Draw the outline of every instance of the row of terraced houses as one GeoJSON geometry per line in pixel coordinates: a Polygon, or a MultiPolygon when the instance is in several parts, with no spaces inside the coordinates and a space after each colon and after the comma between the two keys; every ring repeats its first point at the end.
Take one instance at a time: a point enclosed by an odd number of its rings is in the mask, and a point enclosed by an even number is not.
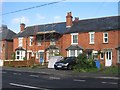
{"type": "Polygon", "coordinates": [[[34,57],[35,62],[38,63],[42,62],[43,63],[48,62],[49,58],[52,56],[61,55],[65,57],[71,57],[76,56],[76,57],[80,54],[84,52],[87,54],[87,59],[92,58],[100,60],[100,63],[106,66],[110,66],[119,64],[120,62],[120,28],[118,24],[119,20],[119,16],[115,16],[98,18],[89,19],[81,20],[77,17],[73,20],[72,13],[68,12],[66,16],[66,22],[61,22],[48,24],[40,25],[28,26],[26,27],[24,23],[20,23],[20,29],[18,34],[8,32],[11,31],[5,27],[2,28],[2,32],[4,32],[4,38],[1,39],[1,48],[2,46],[1,51],[2,54],[1,59],[4,60],[9,60],[11,59],[11,55],[14,51],[15,55],[15,60],[18,61],[22,61],[25,59],[29,60],[34,57]]]}

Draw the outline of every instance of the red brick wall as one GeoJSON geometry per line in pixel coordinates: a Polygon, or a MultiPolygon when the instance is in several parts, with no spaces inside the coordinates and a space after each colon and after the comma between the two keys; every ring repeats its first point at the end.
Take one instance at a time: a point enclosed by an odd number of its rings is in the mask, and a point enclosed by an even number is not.
{"type": "Polygon", "coordinates": [[[5,40],[0,43],[2,43],[1,46],[2,50],[1,55],[2,60],[11,60],[12,59],[13,47],[13,41],[5,41],[5,40]]]}
{"type": "MultiPolygon", "coordinates": [[[[116,47],[118,46],[118,42],[120,46],[120,39],[118,39],[118,33],[120,35],[117,30],[115,31],[107,31],[108,33],[108,41],[109,39],[108,44],[104,44],[103,41],[103,32],[95,32],[95,43],[93,44],[89,44],[90,40],[89,42],[90,38],[89,40],[89,33],[79,33],[78,40],[78,44],[84,48],[85,49],[93,49],[99,51],[97,50],[112,49],[113,58],[112,56],[113,60],[113,61],[114,66],[117,62],[117,52],[116,47]]],[[[63,39],[62,43],[63,47],[62,52],[64,55],[62,56],[67,56],[67,53],[65,49],[71,45],[71,35],[70,34],[66,34],[64,35],[63,35],[62,39],[63,39]]],[[[101,61],[101,63],[105,63],[105,61],[101,61]]]]}

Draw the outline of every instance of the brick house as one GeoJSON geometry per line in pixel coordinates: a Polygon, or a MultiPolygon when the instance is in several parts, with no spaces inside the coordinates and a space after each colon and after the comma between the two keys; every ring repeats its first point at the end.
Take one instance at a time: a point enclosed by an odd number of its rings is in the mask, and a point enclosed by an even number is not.
{"type": "Polygon", "coordinates": [[[50,58],[48,57],[53,56],[57,54],[60,54],[61,51],[60,51],[62,44],[61,46],[62,40],[61,42],[62,38],[61,38],[63,33],[64,33],[66,29],[65,22],[61,22],[59,23],[55,23],[42,25],[30,26],[25,28],[25,24],[21,23],[20,26],[20,32],[15,36],[14,41],[14,52],[16,52],[16,60],[24,60],[24,57],[28,58],[26,59],[29,60],[32,58],[35,58],[36,62],[45,62],[50,58]]]}
{"type": "Polygon", "coordinates": [[[120,28],[118,24],[119,17],[118,16],[115,16],[111,17],[107,17],[91,19],[81,20],[72,21],[72,16],[69,22],[73,22],[73,24],[70,23],[71,27],[63,36],[64,40],[65,40],[63,46],[64,46],[63,51],[64,52],[66,52],[66,56],[70,57],[71,56],[77,56],[81,51],[82,49],[87,55],[88,59],[91,58],[96,58],[101,61],[99,62],[103,64],[106,66],[116,65],[116,64],[120,63],[120,28]]]}
{"type": "Polygon", "coordinates": [[[8,29],[6,25],[2,25],[0,29],[0,59],[3,60],[11,60],[12,59],[13,47],[13,39],[14,35],[15,35],[17,34],[12,31],[13,30],[8,29]]]}
{"type": "Polygon", "coordinates": [[[14,51],[16,54],[16,60],[24,60],[24,57],[26,57],[28,61],[29,60],[32,58],[33,58],[37,61],[35,62],[47,62],[50,57],[52,56],[59,55],[59,54],[65,57],[76,56],[81,53],[85,52],[87,55],[88,59],[93,58],[95,59],[96,58],[100,60],[100,62],[106,66],[116,65],[119,61],[120,63],[120,42],[119,38],[120,33],[118,25],[118,16],[109,17],[97,18],[93,19],[79,20],[79,18],[75,18],[74,22],[72,19],[72,14],[73,13],[69,12],[66,17],[66,22],[62,22],[49,24],[39,25],[25,27],[25,24],[20,24],[20,32],[15,36],[14,41],[14,51]],[[100,52],[100,55],[97,55],[99,54],[100,52]]]}

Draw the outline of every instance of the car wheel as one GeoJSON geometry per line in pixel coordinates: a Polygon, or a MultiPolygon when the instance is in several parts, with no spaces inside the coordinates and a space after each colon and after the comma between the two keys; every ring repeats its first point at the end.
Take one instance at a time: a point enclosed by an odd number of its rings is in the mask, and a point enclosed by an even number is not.
{"type": "Polygon", "coordinates": [[[72,65],[68,65],[68,70],[72,70],[72,65]]]}

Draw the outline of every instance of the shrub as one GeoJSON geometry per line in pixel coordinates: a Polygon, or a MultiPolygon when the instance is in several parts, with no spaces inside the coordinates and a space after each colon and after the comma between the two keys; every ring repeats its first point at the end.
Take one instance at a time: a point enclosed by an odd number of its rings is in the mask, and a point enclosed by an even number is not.
{"type": "Polygon", "coordinates": [[[89,59],[88,61],[86,54],[84,53],[79,55],[78,56],[76,61],[76,65],[74,67],[75,71],[83,72],[90,71],[89,69],[91,69],[96,68],[96,67],[95,63],[93,59],[89,59]]]}

